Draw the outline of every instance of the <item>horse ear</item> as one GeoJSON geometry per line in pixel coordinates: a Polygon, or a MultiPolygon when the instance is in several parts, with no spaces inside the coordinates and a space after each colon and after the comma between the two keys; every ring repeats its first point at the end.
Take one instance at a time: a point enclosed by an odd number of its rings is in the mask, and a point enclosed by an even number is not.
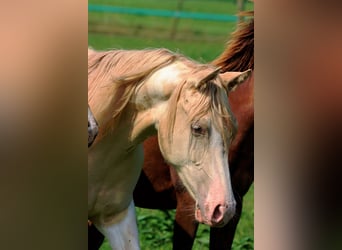
{"type": "Polygon", "coordinates": [[[205,84],[209,81],[216,78],[218,75],[221,69],[221,67],[216,69],[215,70],[207,75],[201,80],[194,85],[196,86],[194,87],[199,88],[205,84]]]}
{"type": "Polygon", "coordinates": [[[242,72],[228,72],[220,74],[220,76],[223,80],[225,89],[229,92],[234,91],[238,85],[239,85],[247,80],[250,76],[252,72],[253,71],[249,69],[249,70],[242,72]]]}

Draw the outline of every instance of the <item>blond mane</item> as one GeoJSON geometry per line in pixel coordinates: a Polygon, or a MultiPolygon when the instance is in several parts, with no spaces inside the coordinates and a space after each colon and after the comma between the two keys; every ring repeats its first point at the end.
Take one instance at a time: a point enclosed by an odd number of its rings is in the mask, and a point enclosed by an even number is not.
{"type": "Polygon", "coordinates": [[[170,64],[177,59],[177,55],[166,49],[142,50],[123,50],[95,51],[88,48],[88,103],[92,106],[93,112],[102,117],[109,117],[101,125],[105,132],[111,127],[113,128],[115,123],[118,119],[134,93],[135,88],[153,73],[157,70],[170,64]],[[101,102],[94,102],[93,100],[96,95],[101,95],[101,102]],[[105,107],[112,107],[106,110],[105,107]]]}

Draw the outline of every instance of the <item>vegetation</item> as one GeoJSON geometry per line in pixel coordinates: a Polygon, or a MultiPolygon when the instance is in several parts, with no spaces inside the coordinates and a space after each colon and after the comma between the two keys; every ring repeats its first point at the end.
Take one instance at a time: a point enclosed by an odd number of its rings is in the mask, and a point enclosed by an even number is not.
{"type": "MultiPolygon", "coordinates": [[[[200,61],[210,61],[220,54],[224,48],[226,42],[229,38],[229,34],[235,30],[236,26],[236,22],[208,21],[202,20],[180,19],[177,25],[175,25],[175,19],[168,17],[143,16],[113,13],[90,12],[88,16],[89,42],[89,46],[99,49],[118,48],[124,48],[128,49],[152,47],[165,47],[174,51],[178,51],[200,61]],[[174,28],[176,31],[173,37],[172,32],[174,28]]],[[[218,14],[235,15],[237,10],[235,1],[222,1],[188,0],[183,3],[182,11],[196,12],[218,14]]],[[[98,4],[137,8],[154,9],[177,10],[177,0],[165,0],[161,1],[153,0],[127,0],[123,1],[115,0],[89,0],[89,4],[98,4]]],[[[246,9],[253,9],[253,5],[248,3],[246,9]]]]}
{"type": "MultiPolygon", "coordinates": [[[[89,31],[88,42],[90,47],[97,49],[109,49],[113,48],[132,49],[154,48],[161,47],[182,53],[200,62],[210,62],[222,52],[231,32],[235,30],[237,24],[232,22],[204,21],[200,20],[180,19],[175,36],[171,38],[171,31],[175,22],[174,18],[146,16],[138,16],[123,14],[90,12],[88,17],[89,31]]],[[[137,216],[141,248],[145,250],[155,249],[162,250],[172,250],[172,240],[173,220],[175,211],[150,210],[137,208],[137,216]]],[[[254,249],[254,194],[253,185],[244,199],[244,205],[242,215],[237,230],[233,245],[233,250],[249,250],[254,249]]],[[[182,11],[232,15],[237,13],[236,0],[188,0],[183,3],[182,11]]],[[[178,0],[165,0],[161,1],[155,0],[89,0],[88,4],[96,4],[138,8],[176,10],[178,0]]],[[[200,224],[193,250],[209,249],[209,227],[200,224]]],[[[109,250],[108,241],[102,245],[101,250],[109,250]]],[[[247,2],[246,9],[253,9],[252,3],[247,2]]]]}
{"type": "MultiPolygon", "coordinates": [[[[169,210],[167,211],[136,208],[139,234],[141,247],[142,250],[148,250],[152,249],[161,250],[171,250],[172,248],[173,225],[175,210],[169,210]]],[[[254,203],[254,186],[252,186],[244,199],[244,205],[241,218],[236,232],[233,244],[233,250],[250,250],[254,249],[254,203]]],[[[198,230],[193,248],[193,250],[202,250],[209,249],[209,235],[210,229],[208,226],[200,224],[198,230]]],[[[105,241],[100,250],[110,250],[109,242],[105,241]]]]}

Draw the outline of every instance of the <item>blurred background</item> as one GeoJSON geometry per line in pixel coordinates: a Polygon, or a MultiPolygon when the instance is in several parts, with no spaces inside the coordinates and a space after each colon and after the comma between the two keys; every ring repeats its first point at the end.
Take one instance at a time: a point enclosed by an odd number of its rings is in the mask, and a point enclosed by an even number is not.
{"type": "Polygon", "coordinates": [[[163,47],[186,54],[194,59],[202,61],[210,61],[221,53],[230,34],[235,28],[238,19],[236,15],[239,9],[253,9],[253,4],[245,0],[165,0],[161,1],[153,0],[129,0],[125,1],[115,0],[89,0],[88,9],[89,13],[88,20],[88,32],[89,46],[98,49],[120,48],[129,49],[139,49],[151,47],[163,47]]]}
{"type": "MultiPolygon", "coordinates": [[[[88,43],[90,47],[100,50],[117,49],[167,48],[179,52],[200,62],[210,62],[223,52],[226,44],[240,19],[236,14],[241,11],[254,9],[253,2],[244,0],[125,0],[88,0],[88,43]]],[[[142,250],[157,249],[172,249],[173,221],[175,211],[162,211],[137,208],[138,223],[142,250]]],[[[237,230],[233,246],[234,250],[243,249],[247,250],[254,249],[254,186],[252,186],[244,200],[243,212],[237,230]]],[[[200,225],[193,249],[209,249],[209,226],[200,225]]],[[[111,249],[106,241],[102,246],[102,250],[111,249]]]]}

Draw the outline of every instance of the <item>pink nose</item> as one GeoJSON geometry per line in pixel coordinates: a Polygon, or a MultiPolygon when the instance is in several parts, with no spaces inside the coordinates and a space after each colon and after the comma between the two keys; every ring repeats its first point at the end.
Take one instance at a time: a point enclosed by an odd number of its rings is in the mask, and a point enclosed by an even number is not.
{"type": "Polygon", "coordinates": [[[196,218],[200,223],[204,223],[210,225],[208,226],[217,227],[221,227],[223,226],[234,216],[235,212],[235,202],[233,203],[222,203],[215,206],[215,205],[210,204],[206,204],[204,210],[205,212],[198,206],[196,213],[196,218]]]}

